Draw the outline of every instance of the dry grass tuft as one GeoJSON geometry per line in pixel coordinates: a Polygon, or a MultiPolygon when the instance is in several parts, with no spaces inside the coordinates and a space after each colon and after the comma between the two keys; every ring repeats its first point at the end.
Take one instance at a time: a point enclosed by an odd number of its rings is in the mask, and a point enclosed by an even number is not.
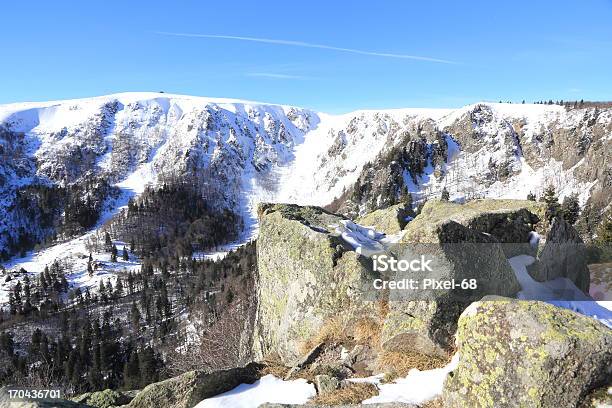
{"type": "Polygon", "coordinates": [[[443,408],[443,402],[441,397],[438,397],[431,400],[430,400],[419,406],[421,408],[443,408]]]}
{"type": "Polygon", "coordinates": [[[371,318],[362,318],[357,321],[354,326],[354,339],[357,344],[368,345],[374,348],[378,348],[380,342],[380,338],[382,327],[380,322],[378,322],[371,318]]]}
{"type": "Polygon", "coordinates": [[[329,319],[323,323],[318,333],[299,345],[299,352],[304,355],[310,352],[313,348],[319,344],[324,343],[328,344],[333,343],[342,343],[346,338],[345,327],[342,321],[339,317],[335,317],[329,319]]]}
{"type": "Polygon", "coordinates": [[[382,321],[386,318],[389,312],[389,300],[384,297],[380,299],[378,303],[379,313],[382,321]]]}
{"type": "Polygon", "coordinates": [[[367,383],[352,383],[352,382],[334,391],[317,395],[308,402],[315,404],[330,406],[348,404],[359,404],[364,400],[379,394],[378,389],[375,384],[367,383]]]}
{"type": "Polygon", "coordinates": [[[290,368],[279,362],[264,361],[265,367],[260,370],[260,375],[263,376],[271,374],[278,378],[282,379],[289,373],[290,368]]]}
{"type": "Polygon", "coordinates": [[[390,382],[396,378],[406,376],[411,369],[415,368],[421,371],[444,367],[447,363],[446,359],[438,357],[430,356],[414,352],[399,352],[383,351],[379,353],[377,360],[377,366],[379,370],[388,372],[385,376],[385,381],[390,382]]]}

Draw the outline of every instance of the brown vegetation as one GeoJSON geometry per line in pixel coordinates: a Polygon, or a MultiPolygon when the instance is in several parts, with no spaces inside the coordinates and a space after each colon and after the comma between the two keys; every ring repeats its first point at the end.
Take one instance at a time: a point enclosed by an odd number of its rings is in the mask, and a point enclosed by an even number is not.
{"type": "Polygon", "coordinates": [[[346,404],[357,404],[368,398],[378,395],[378,389],[375,384],[367,383],[361,383],[349,382],[340,388],[331,392],[320,394],[310,400],[311,403],[316,404],[330,406],[346,404]]]}
{"type": "Polygon", "coordinates": [[[381,351],[378,355],[377,362],[377,368],[387,373],[384,378],[385,382],[391,382],[396,378],[406,376],[411,369],[415,368],[421,371],[443,367],[448,363],[445,359],[413,352],[406,353],[402,352],[381,351]]]}

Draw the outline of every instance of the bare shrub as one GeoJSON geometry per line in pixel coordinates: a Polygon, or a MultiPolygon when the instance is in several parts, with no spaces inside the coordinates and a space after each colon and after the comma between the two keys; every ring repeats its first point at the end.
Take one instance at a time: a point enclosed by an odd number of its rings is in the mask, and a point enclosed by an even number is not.
{"type": "Polygon", "coordinates": [[[201,369],[210,371],[239,366],[245,363],[243,350],[245,322],[249,315],[239,303],[228,308],[222,313],[218,315],[213,314],[212,318],[203,312],[197,317],[192,316],[193,333],[185,339],[185,344],[169,356],[168,366],[170,373],[178,374],[192,370],[201,369]],[[208,322],[207,317],[212,320],[208,322]]]}

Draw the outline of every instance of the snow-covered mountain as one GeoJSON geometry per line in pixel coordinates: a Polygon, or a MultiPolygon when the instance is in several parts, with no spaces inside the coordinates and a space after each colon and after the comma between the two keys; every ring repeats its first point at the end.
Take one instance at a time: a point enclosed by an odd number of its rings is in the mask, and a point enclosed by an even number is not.
{"type": "MultiPolygon", "coordinates": [[[[60,244],[4,265],[11,269],[22,267],[33,273],[58,257],[83,249],[83,242],[146,187],[191,177],[204,184],[210,203],[242,214],[246,227],[244,238],[256,232],[254,209],[258,201],[276,201],[323,205],[336,201],[336,208],[350,215],[392,204],[403,191],[411,192],[415,201],[439,195],[445,187],[453,200],[477,197],[525,198],[530,191],[538,195],[549,183],[555,186],[561,197],[576,192],[583,206],[588,203],[600,213],[609,204],[612,193],[612,108],[567,109],[556,105],[478,103],[458,109],[406,109],[350,112],[339,116],[288,106],[157,93],[125,93],[93,98],[37,103],[0,105],[0,252],[7,259],[23,246],[45,241],[60,244]],[[56,186],[85,201],[99,217],[91,230],[58,234],[57,222],[44,207],[52,206],[56,186]]],[[[77,274],[87,262],[76,262],[74,270],[77,274]]]]}

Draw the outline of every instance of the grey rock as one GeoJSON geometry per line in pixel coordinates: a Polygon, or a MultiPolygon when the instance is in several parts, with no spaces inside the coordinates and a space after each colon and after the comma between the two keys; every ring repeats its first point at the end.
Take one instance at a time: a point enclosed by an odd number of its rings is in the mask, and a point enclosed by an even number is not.
{"type": "Polygon", "coordinates": [[[455,407],[552,407],[563,408],[576,407],[590,391],[606,383],[612,377],[612,330],[594,319],[540,301],[524,301],[489,297],[471,305],[461,314],[456,339],[460,357],[458,366],[446,379],[443,394],[444,406],[455,407]]]}
{"type": "Polygon", "coordinates": [[[333,391],[339,388],[341,382],[337,378],[327,375],[316,375],[314,379],[315,386],[317,391],[317,393],[321,394],[333,391]]]}
{"type": "Polygon", "coordinates": [[[153,407],[176,408],[191,408],[204,399],[209,398],[230,390],[241,384],[252,384],[260,378],[260,371],[264,366],[255,362],[242,367],[212,372],[193,371],[156,383],[149,385],[139,392],[130,403],[123,407],[128,408],[148,408],[153,407]]]}
{"type": "Polygon", "coordinates": [[[583,241],[574,227],[564,220],[560,218],[555,218],[552,223],[549,231],[546,236],[546,242],[539,258],[538,267],[529,271],[535,279],[541,281],[551,280],[560,277],[566,277],[573,281],[583,292],[588,293],[590,282],[590,275],[587,263],[587,258],[586,249],[583,241]]]}
{"type": "MultiPolygon", "coordinates": [[[[457,282],[473,279],[477,281],[477,289],[469,290],[460,287],[444,290],[392,291],[389,297],[389,311],[384,322],[381,338],[383,349],[390,351],[408,352],[414,351],[424,354],[445,357],[452,347],[452,339],[457,327],[457,319],[466,306],[486,295],[514,296],[521,288],[507,260],[501,244],[494,236],[469,226],[475,224],[484,229],[488,225],[484,220],[488,214],[500,214],[502,210],[507,220],[509,200],[482,200],[479,204],[461,205],[440,201],[429,201],[420,213],[406,228],[406,233],[396,251],[399,258],[414,259],[421,255],[433,259],[432,272],[428,272],[426,277],[421,272],[418,277],[457,282]]],[[[398,280],[415,277],[413,273],[398,272],[391,279],[398,280]]],[[[524,209],[518,208],[516,213],[522,213],[524,209]]]]}
{"type": "Polygon", "coordinates": [[[258,305],[254,337],[254,357],[258,360],[271,353],[276,353],[284,363],[294,367],[301,361],[300,346],[312,339],[329,319],[334,318],[347,322],[357,316],[368,314],[376,308],[371,302],[363,302],[361,295],[362,280],[372,273],[361,257],[341,240],[330,226],[338,223],[343,218],[317,207],[303,207],[281,204],[263,204],[259,206],[260,230],[257,245],[258,267],[259,271],[256,284],[257,289],[258,305]],[[343,251],[337,251],[338,244],[343,247],[343,251]]]}

